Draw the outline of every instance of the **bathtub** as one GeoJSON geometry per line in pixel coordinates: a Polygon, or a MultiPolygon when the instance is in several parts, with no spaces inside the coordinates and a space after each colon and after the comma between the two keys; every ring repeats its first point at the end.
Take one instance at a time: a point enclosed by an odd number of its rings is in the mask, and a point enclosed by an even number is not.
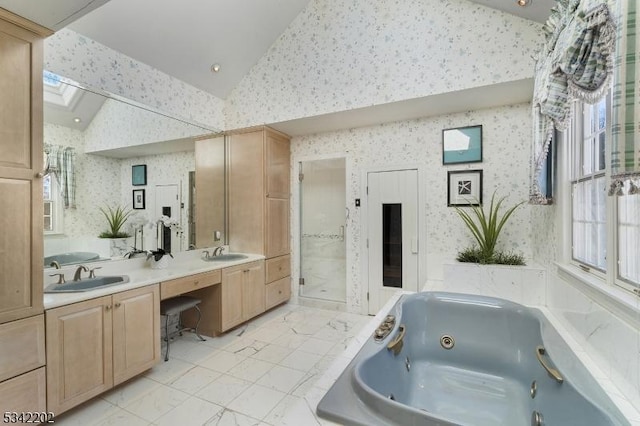
{"type": "Polygon", "coordinates": [[[452,293],[427,292],[402,296],[389,313],[395,317],[395,322],[388,336],[379,341],[371,337],[318,404],[316,412],[319,416],[345,425],[412,425],[527,426],[532,425],[585,426],[630,425],[540,311],[501,299],[452,293]],[[386,346],[398,341],[403,328],[402,344],[395,345],[396,353],[386,346]]]}
{"type": "Polygon", "coordinates": [[[99,253],[87,252],[70,252],[68,253],[64,253],[47,256],[44,259],[44,266],[48,268],[53,261],[57,261],[61,265],[78,264],[91,261],[96,261],[100,259],[99,253]]]}

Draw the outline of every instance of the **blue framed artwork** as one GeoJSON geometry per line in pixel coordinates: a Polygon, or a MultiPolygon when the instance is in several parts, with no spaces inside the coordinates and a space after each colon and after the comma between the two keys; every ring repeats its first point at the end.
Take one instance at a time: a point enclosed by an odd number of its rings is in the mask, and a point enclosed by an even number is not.
{"type": "Polygon", "coordinates": [[[147,184],[146,165],[132,165],[132,186],[143,186],[147,184]]]}
{"type": "Polygon", "coordinates": [[[467,163],[482,162],[482,125],[472,126],[448,129],[443,129],[443,165],[467,163]]]}

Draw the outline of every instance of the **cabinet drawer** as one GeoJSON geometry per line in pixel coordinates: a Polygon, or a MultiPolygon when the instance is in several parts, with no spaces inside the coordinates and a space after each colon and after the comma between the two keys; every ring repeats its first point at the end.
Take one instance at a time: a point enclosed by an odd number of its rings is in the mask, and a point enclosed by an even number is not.
{"type": "Polygon", "coordinates": [[[0,413],[11,412],[46,412],[46,375],[45,366],[38,369],[0,383],[0,413]]]}
{"type": "Polygon", "coordinates": [[[202,273],[167,281],[161,283],[161,300],[167,299],[179,295],[213,285],[221,282],[221,270],[216,270],[210,272],[202,273]]]}
{"type": "Polygon", "coordinates": [[[0,382],[23,373],[32,370],[45,364],[45,338],[44,315],[40,315],[7,323],[0,325],[0,382]]]}
{"type": "Polygon", "coordinates": [[[266,260],[266,283],[270,283],[274,281],[278,280],[290,275],[290,255],[283,256],[266,260]]]}
{"type": "Polygon", "coordinates": [[[266,285],[266,290],[265,301],[266,309],[269,309],[289,299],[291,294],[290,277],[286,277],[272,283],[266,285]]]}

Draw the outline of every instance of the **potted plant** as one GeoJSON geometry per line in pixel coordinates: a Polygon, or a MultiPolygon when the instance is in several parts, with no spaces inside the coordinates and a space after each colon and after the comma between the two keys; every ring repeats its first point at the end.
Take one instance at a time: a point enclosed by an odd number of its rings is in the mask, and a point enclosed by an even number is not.
{"type": "Polygon", "coordinates": [[[472,206],[470,213],[456,206],[456,211],[478,244],[470,247],[459,252],[456,259],[460,262],[468,262],[486,264],[525,265],[524,258],[521,254],[511,253],[496,250],[496,245],[500,234],[505,224],[517,208],[525,202],[521,202],[516,204],[507,210],[504,214],[500,215],[500,209],[506,197],[502,197],[496,203],[494,191],[491,200],[488,213],[485,213],[484,208],[478,205],[472,206]]]}
{"type": "Polygon", "coordinates": [[[113,208],[110,206],[106,206],[106,208],[100,208],[100,210],[107,220],[108,226],[108,230],[103,232],[98,236],[101,238],[127,238],[131,235],[121,230],[127,220],[133,213],[131,210],[128,210],[120,206],[113,208]]]}
{"type": "Polygon", "coordinates": [[[129,233],[123,231],[123,227],[127,220],[134,213],[131,211],[119,205],[115,207],[107,206],[99,209],[107,220],[108,230],[100,233],[99,237],[101,238],[110,239],[110,255],[113,257],[122,256],[127,252],[128,248],[127,240],[126,239],[130,237],[129,233]]]}

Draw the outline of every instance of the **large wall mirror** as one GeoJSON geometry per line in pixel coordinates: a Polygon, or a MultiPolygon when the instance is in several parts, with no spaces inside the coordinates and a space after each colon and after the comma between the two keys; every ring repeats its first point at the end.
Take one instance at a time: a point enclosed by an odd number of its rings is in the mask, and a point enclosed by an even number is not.
{"type": "MultiPolygon", "coordinates": [[[[84,87],[70,80],[45,71],[44,78],[44,131],[45,159],[51,172],[44,178],[45,214],[45,229],[44,242],[45,256],[74,253],[78,262],[93,260],[86,257],[117,258],[133,251],[153,250],[161,246],[173,252],[212,245],[212,241],[197,241],[195,232],[197,220],[196,191],[210,191],[216,194],[224,194],[224,144],[209,144],[207,154],[218,167],[207,171],[210,184],[203,188],[196,187],[197,177],[194,149],[196,141],[214,138],[218,130],[176,118],[131,101],[84,87]],[[132,212],[121,230],[131,236],[127,239],[99,238],[100,234],[109,230],[108,222],[101,210],[118,207],[132,212]],[[161,221],[163,216],[171,220],[161,221]]],[[[224,196],[216,196],[214,209],[206,210],[206,221],[214,224],[221,238],[216,240],[220,245],[226,240],[224,196]]],[[[45,267],[49,266],[51,259],[45,259],[45,267]]]]}

